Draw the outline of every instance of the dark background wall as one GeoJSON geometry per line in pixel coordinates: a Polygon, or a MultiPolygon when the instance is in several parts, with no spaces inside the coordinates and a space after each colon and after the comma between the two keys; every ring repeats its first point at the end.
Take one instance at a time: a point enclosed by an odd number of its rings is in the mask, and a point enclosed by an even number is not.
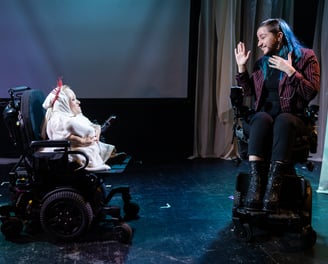
{"type": "Polygon", "coordinates": [[[300,39],[300,41],[308,47],[311,48],[313,44],[313,40],[315,31],[315,25],[317,17],[318,0],[300,0],[296,2],[294,8],[294,25],[293,27],[295,35],[300,39]]]}
{"type": "Polygon", "coordinates": [[[112,101],[106,101],[100,102],[86,100],[82,105],[88,109],[89,116],[97,117],[98,120],[104,120],[105,116],[100,115],[105,111],[113,113],[118,117],[105,135],[109,142],[117,146],[119,151],[125,151],[132,155],[136,160],[147,161],[184,159],[192,154],[193,130],[193,109],[194,107],[193,100],[186,100],[173,99],[169,100],[148,100],[112,101]]]}

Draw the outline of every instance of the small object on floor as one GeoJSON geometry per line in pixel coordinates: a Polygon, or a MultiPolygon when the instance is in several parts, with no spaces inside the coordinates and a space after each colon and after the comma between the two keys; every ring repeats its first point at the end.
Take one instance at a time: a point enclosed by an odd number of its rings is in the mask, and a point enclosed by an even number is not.
{"type": "Polygon", "coordinates": [[[165,206],[161,206],[160,208],[162,209],[166,209],[171,208],[171,205],[168,203],[167,202],[165,206]]]}
{"type": "Polygon", "coordinates": [[[8,181],[4,181],[3,183],[2,181],[0,185],[3,186],[6,184],[7,184],[11,183],[8,181]]]}

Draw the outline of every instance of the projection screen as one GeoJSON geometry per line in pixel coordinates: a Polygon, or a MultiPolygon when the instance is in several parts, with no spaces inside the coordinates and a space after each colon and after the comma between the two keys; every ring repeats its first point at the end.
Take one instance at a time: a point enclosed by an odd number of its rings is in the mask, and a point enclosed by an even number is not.
{"type": "Polygon", "coordinates": [[[8,97],[7,90],[12,87],[24,85],[43,90],[47,93],[56,86],[56,78],[62,75],[64,83],[72,87],[80,98],[186,98],[188,90],[188,58],[190,15],[190,0],[0,0],[0,7],[0,97],[4,98],[8,97]]]}

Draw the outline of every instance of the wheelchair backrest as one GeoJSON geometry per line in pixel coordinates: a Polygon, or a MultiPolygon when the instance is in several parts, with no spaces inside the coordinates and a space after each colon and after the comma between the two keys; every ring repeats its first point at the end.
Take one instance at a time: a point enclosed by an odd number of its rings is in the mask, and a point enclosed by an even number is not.
{"type": "Polygon", "coordinates": [[[9,93],[11,98],[7,106],[4,110],[3,115],[4,121],[8,129],[11,138],[18,149],[24,153],[26,152],[29,146],[32,141],[42,139],[42,127],[45,115],[45,111],[42,106],[42,104],[45,98],[43,93],[40,90],[32,89],[28,87],[19,87],[15,88],[9,89],[9,93]]]}
{"type": "MultiPolygon", "coordinates": [[[[234,118],[233,129],[233,137],[237,137],[237,142],[238,150],[239,154],[242,159],[247,159],[248,155],[248,149],[249,127],[250,118],[255,112],[244,104],[244,97],[242,88],[238,86],[232,86],[230,93],[230,98],[233,109],[234,118]]],[[[310,153],[316,153],[317,149],[317,141],[316,122],[318,119],[319,105],[310,105],[304,109],[304,113],[298,115],[304,122],[306,126],[306,130],[303,135],[297,138],[294,147],[292,156],[293,162],[305,163],[308,159],[310,153]]]]}

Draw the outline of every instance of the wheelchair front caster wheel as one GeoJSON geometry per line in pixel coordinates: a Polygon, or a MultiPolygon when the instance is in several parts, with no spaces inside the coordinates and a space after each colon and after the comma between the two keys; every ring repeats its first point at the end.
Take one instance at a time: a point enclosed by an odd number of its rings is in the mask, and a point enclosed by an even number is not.
{"type": "Polygon", "coordinates": [[[301,248],[303,249],[307,249],[311,248],[315,245],[317,237],[317,235],[316,233],[311,226],[308,226],[303,229],[300,236],[301,244],[301,248]]]}
{"type": "Polygon", "coordinates": [[[235,225],[235,227],[234,232],[238,239],[244,242],[249,242],[252,238],[252,230],[249,224],[248,223],[244,223],[240,225],[235,225]]]}
{"type": "Polygon", "coordinates": [[[120,224],[114,227],[114,233],[117,241],[121,243],[128,244],[130,243],[132,239],[132,235],[133,233],[131,228],[128,224],[124,223],[120,223],[120,224]]]}
{"type": "Polygon", "coordinates": [[[19,219],[16,217],[10,217],[3,221],[3,222],[1,226],[1,231],[4,236],[8,239],[14,238],[19,236],[23,229],[23,222],[19,219]]]}

